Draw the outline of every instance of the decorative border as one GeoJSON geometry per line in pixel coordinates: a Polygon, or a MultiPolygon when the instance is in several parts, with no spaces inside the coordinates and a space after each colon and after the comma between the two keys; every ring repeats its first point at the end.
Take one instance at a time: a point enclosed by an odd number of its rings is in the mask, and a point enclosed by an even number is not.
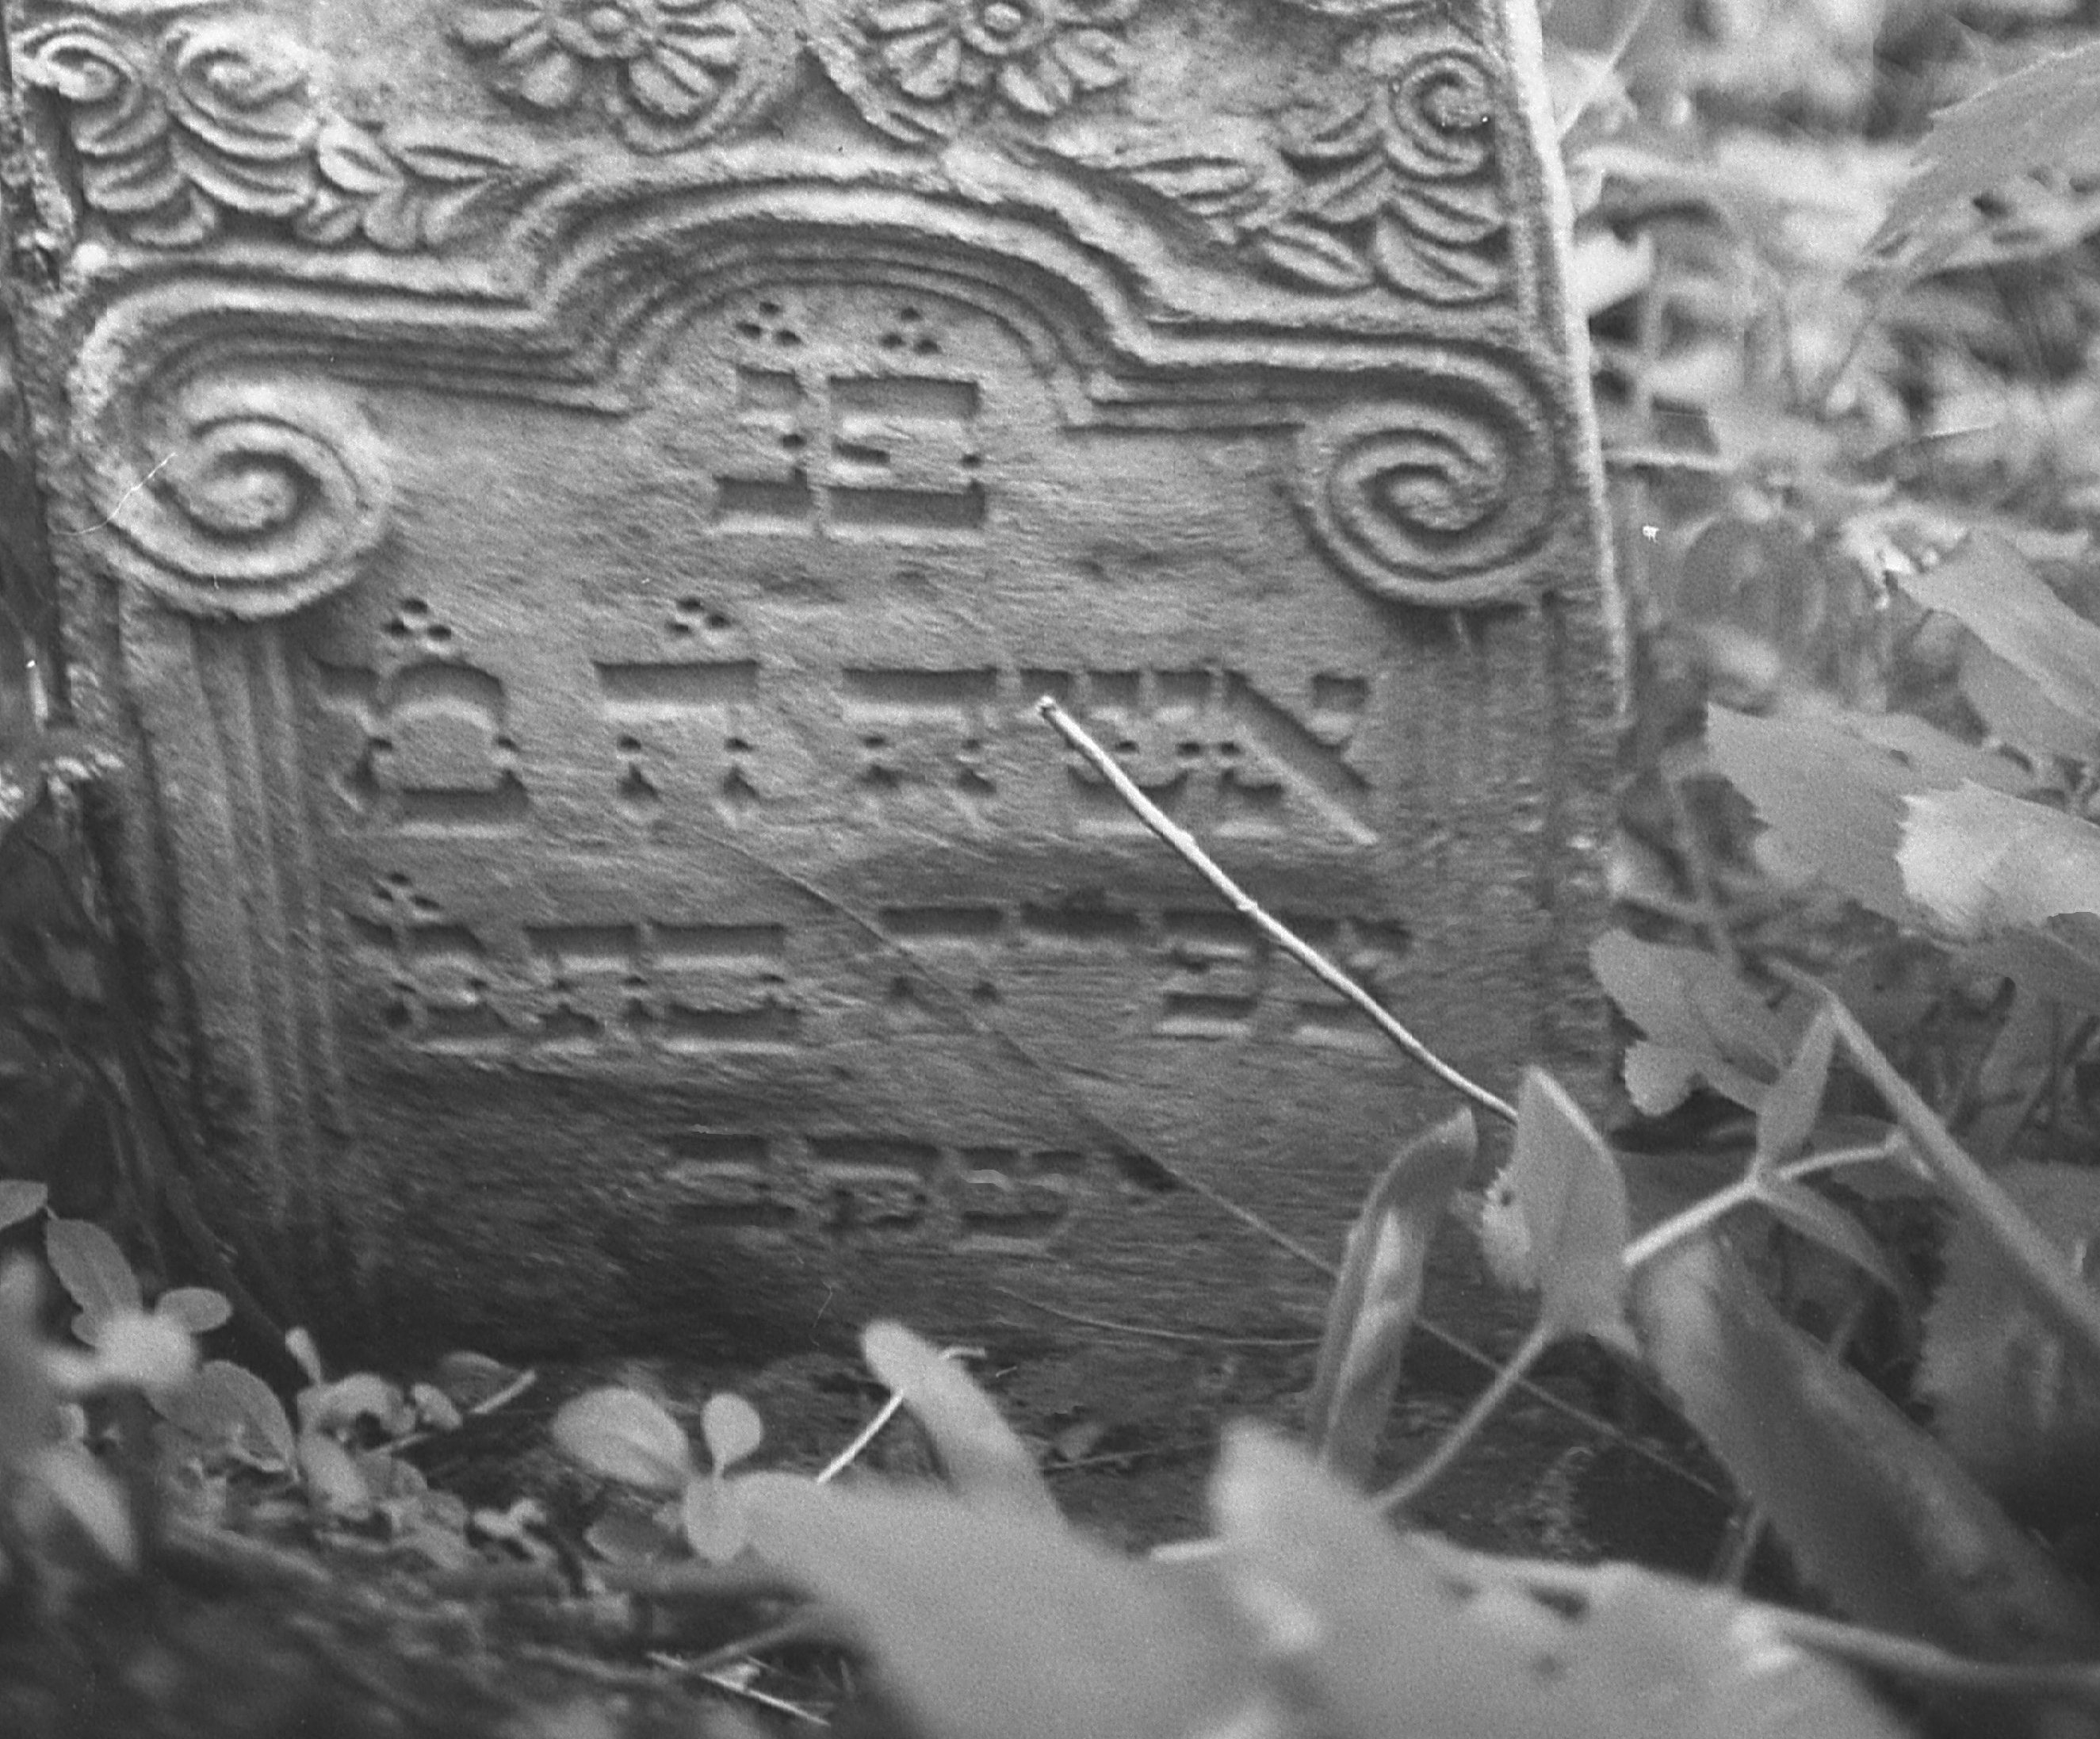
{"type": "MultiPolygon", "coordinates": [[[[1215,117],[1179,132],[1131,120],[1114,100],[1134,72],[1132,31],[1149,0],[450,0],[444,33],[499,98],[536,120],[593,112],[635,152],[664,154],[748,135],[798,90],[805,49],[871,128],[914,151],[938,151],[964,137],[1105,183],[1278,284],[1326,298],[1381,292],[1433,307],[1506,302],[1516,289],[1508,231],[1504,77],[1482,46],[1424,0],[1290,0],[1349,32],[1321,104],[1262,126],[1215,117]],[[1076,135],[1051,125],[1084,109],[1096,125],[1076,135]]],[[[81,198],[121,240],[155,249],[192,249],[242,223],[273,227],[310,245],[362,244],[395,254],[449,249],[485,232],[541,179],[452,124],[377,127],[344,119],[324,102],[325,68],[268,16],[234,0],[101,15],[74,0],[64,13],[20,34],[17,75],[57,101],[77,164],[81,198]]]]}
{"type": "Polygon", "coordinates": [[[156,250],[195,248],[244,220],[280,228],[302,243],[331,247],[357,241],[391,254],[445,248],[483,229],[529,183],[502,157],[444,128],[374,128],[351,121],[326,108],[317,96],[315,60],[304,46],[260,14],[180,15],[155,27],[137,18],[126,28],[77,9],[23,31],[14,44],[16,79],[57,99],[77,164],[81,199],[122,240],[156,250]]]}

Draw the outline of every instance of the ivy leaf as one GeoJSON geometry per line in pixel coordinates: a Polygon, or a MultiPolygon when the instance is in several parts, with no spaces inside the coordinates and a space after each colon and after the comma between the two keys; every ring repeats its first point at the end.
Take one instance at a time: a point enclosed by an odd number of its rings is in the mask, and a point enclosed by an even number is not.
{"type": "Polygon", "coordinates": [[[1673,1108],[1700,1079],[1745,1108],[1754,1109],[1789,1053],[1789,1026],[1718,959],[1698,951],[1642,942],[1621,929],[1602,935],[1590,947],[1591,965],[1600,983],[1624,1013],[1648,1035],[1629,1055],[1626,1068],[1628,1087],[1643,1111],[1652,1116],[1673,1108]]]}
{"type": "Polygon", "coordinates": [[[2045,1649],[2077,1657],[2100,1649],[2100,1619],[2040,1547],[1983,1493],[1941,1447],[1913,1427],[1882,1393],[1780,1317],[1740,1265],[1715,1239],[1697,1239],[1642,1267],[1631,1299],[1644,1351],[1695,1428],[1767,1516],[1806,1571],[1855,1620],[1989,1659],[2045,1649]]]}
{"type": "Polygon", "coordinates": [[[32,1219],[46,1208],[49,1196],[48,1185],[38,1181],[12,1178],[0,1179],[0,1231],[32,1219]]]}
{"type": "Polygon", "coordinates": [[[2062,602],[2011,544],[1987,532],[1972,532],[1957,551],[1929,571],[1903,578],[1902,585],[1919,602],[1954,616],[1990,650],[2032,679],[2047,700],[2089,726],[2100,726],[2100,629],[2062,602]]]}
{"type": "Polygon", "coordinates": [[[863,1357],[873,1373],[900,1397],[931,1439],[946,1475],[960,1494],[976,1503],[1008,1507],[1042,1518],[1057,1521],[1060,1513],[1026,1446],[1007,1423],[987,1395],[964,1371],[912,1331],[891,1321],[870,1324],[862,1336],[863,1357]]]}
{"type": "Polygon", "coordinates": [[[1262,1690],[1247,1637],[1215,1596],[1202,1600],[1185,1573],[1113,1556],[1039,1509],[962,1502],[931,1488],[902,1492],[863,1487],[849,1490],[761,1472],[738,1481],[757,1551],[843,1614],[872,1653],[888,1690],[909,1717],[909,1730],[937,1739],[1179,1739],[1186,1735],[1269,1730],[1231,1724],[1262,1690]]]}
{"type": "Polygon", "coordinates": [[[1324,1467],[1355,1484],[1366,1481],[1400,1377],[1404,1346],[1422,1297],[1429,1244],[1457,1185],[1477,1151],[1477,1129],[1471,1112],[1461,1112],[1409,1143],[1379,1177],[1349,1232],[1343,1267],[1330,1300],[1308,1410],[1309,1445],[1324,1467]]]}
{"type": "Polygon", "coordinates": [[[563,1404],[549,1427],[555,1443],[565,1454],[602,1477],[670,1494],[683,1493],[691,1472],[690,1450],[684,1432],[660,1406],[634,1389],[609,1386],[589,1392],[563,1404]]]}
{"type": "Polygon", "coordinates": [[[2042,167],[2088,164],[2100,152],[2100,43],[2045,59],[2007,77],[1936,114],[1918,152],[1921,169],[1896,196],[1869,248],[1884,251],[1906,235],[1935,225],[2014,178],[2042,167]]]}
{"type": "Polygon", "coordinates": [[[1622,1254],[1629,1236],[1629,1216],[1623,1180],[1607,1145],[1567,1091],[1542,1070],[1530,1067],[1523,1075],[1513,1154],[1505,1173],[1529,1235],[1531,1267],[1541,1291],[1539,1323],[1557,1337],[1586,1334],[1631,1351],[1634,1340],[1623,1310],[1626,1276],[1622,1254]]]}
{"type": "Polygon", "coordinates": [[[1935,919],[1944,932],[1965,941],[1981,939],[2003,930],[2032,929],[2067,913],[2100,916],[2100,829],[2074,815],[1966,783],[1960,789],[1922,794],[1909,799],[1897,862],[1909,898],[1935,919]]]}
{"type": "Polygon", "coordinates": [[[120,1246],[105,1229],[90,1221],[54,1217],[46,1227],[46,1255],[55,1277],[81,1313],[74,1325],[74,1333],[90,1346],[95,1345],[101,1325],[119,1314],[144,1309],[138,1279],[120,1246]]]}

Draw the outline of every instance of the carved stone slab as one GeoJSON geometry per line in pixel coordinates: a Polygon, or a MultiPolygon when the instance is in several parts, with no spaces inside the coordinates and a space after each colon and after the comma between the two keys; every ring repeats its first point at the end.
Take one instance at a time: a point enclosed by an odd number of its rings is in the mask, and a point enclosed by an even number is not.
{"type": "Polygon", "coordinates": [[[1496,0],[7,0],[22,151],[12,166],[12,302],[43,461],[77,703],[126,757],[123,854],[199,1139],[205,1205],[282,1308],[367,1330],[523,1348],[772,1333],[784,1345],[883,1309],[961,1331],[1031,1308],[1233,1329],[1303,1318],[1322,1283],[1205,1198],[1217,1190],[1326,1251],[1396,1140],[1449,1103],[1158,847],[1030,708],[1058,695],[1235,874],[1465,1067],[1506,1087],[1525,1059],[1581,1069],[1597,1029],[1582,982],[1613,704],[1593,450],[1554,263],[1533,27],[1496,0]]]}

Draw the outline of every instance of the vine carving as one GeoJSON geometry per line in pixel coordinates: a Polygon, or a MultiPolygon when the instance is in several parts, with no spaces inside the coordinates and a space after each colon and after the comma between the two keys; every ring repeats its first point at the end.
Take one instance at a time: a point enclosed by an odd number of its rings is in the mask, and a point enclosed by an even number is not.
{"type": "Polygon", "coordinates": [[[233,220],[261,221],[311,244],[333,245],[360,240],[386,252],[448,247],[480,227],[490,206],[520,180],[500,157],[436,129],[376,129],[332,113],[317,98],[312,59],[303,46],[257,15],[180,17],[156,30],[119,28],[95,16],[69,15],[29,29],[19,40],[18,77],[56,99],[77,161],[82,200],[122,239],[154,249],[183,249],[214,238],[233,220]]]}

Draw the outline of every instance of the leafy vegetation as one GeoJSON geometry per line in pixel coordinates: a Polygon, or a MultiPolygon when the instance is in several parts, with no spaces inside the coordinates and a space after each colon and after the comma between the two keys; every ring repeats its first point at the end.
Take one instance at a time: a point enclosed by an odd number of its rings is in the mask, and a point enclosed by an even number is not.
{"type": "MultiPolygon", "coordinates": [[[[624,1383],[571,1397],[548,1428],[589,1495],[569,1514],[519,1494],[475,1505],[422,1471],[427,1448],[505,1418],[534,1379],[463,1353],[417,1382],[327,1370],[310,1335],[267,1335],[179,1194],[180,1168],[128,1139],[126,1109],[152,1091],[89,885],[52,843],[82,774],[0,760],[20,872],[0,881],[0,1226],[13,1252],[0,1267],[0,1728],[85,1733],[189,1706],[264,1635],[293,1662],[243,1705],[250,1728],[573,1735],[796,1728],[845,1703],[866,1731],[963,1736],[1775,1733],[2080,1732],[2100,1719],[2100,52],[2049,0],[1992,0],[1964,11],[1836,0],[1559,0],[1548,19],[1549,68],[1575,205],[1574,289],[1595,335],[1596,384],[1633,636],[1635,705],[1615,885],[1626,921],[1595,945],[1595,974],[1626,1022],[1622,1103],[1606,1130],[1551,1076],[1528,1071],[1514,1105],[1476,1085],[1265,914],[1273,940],[1345,991],[1471,1106],[1402,1145],[1348,1234],[1297,1443],[1253,1423],[1226,1437],[1201,1537],[1134,1557],[1078,1533],[960,1353],[872,1324],[863,1350],[890,1401],[820,1471],[770,1467],[760,1411],[729,1392],[698,1408],[699,1449],[664,1400],[624,1383]],[[1735,1481],[1742,1541],[1776,1536],[1788,1571],[1741,1549],[1705,1587],[1626,1564],[1577,1565],[1464,1552],[1413,1522],[1551,1347],[1586,1340],[1661,1392],[1735,1481]],[[1538,1298],[1533,1330],[1436,1449],[1375,1491],[1432,1239],[1462,1221],[1490,1273],[1538,1298]],[[395,1655],[436,1654],[443,1611],[535,1613],[508,1658],[565,1663],[554,1686],[323,1674],[276,1622],[285,1591],[371,1631],[364,1573],[415,1573],[376,1595],[395,1655]],[[858,1460],[901,1413],[929,1444],[940,1479],[863,1476],[858,1460]],[[202,1586],[253,1596],[240,1644],[169,1614],[202,1586]],[[171,1636],[214,1665],[186,1691],[173,1644],[68,1643],[130,1601],[127,1635],[171,1636]],[[1507,1165],[1476,1192],[1480,1114],[1514,1126],[1507,1165]]],[[[1158,831],[1229,897],[1244,898],[1162,817],[1158,831]]],[[[39,708],[0,682],[0,718],[29,730],[39,708]]]]}

